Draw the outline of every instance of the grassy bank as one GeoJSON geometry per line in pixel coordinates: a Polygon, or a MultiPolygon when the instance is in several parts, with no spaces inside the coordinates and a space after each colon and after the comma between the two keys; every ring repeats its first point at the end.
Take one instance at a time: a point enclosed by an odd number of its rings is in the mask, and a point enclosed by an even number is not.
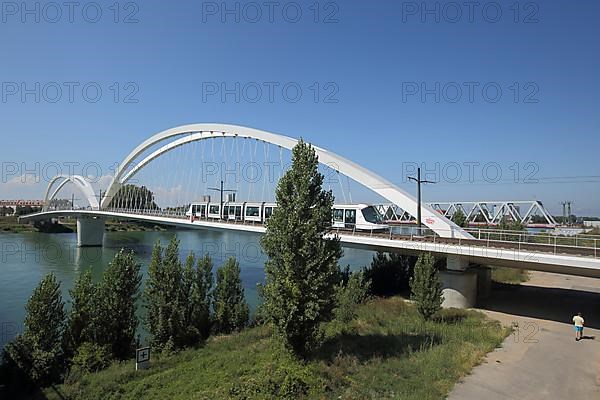
{"type": "Polygon", "coordinates": [[[183,351],[175,355],[159,358],[154,356],[151,369],[135,373],[133,361],[114,364],[104,371],[82,377],[75,383],[58,387],[60,395],[51,389],[46,391],[47,398],[95,399],[99,398],[114,399],[257,399],[301,398],[322,399],[329,398],[362,399],[368,398],[441,399],[449,392],[457,380],[468,373],[482,358],[485,354],[501,344],[508,332],[497,323],[486,319],[482,314],[472,311],[442,311],[442,319],[431,322],[422,321],[412,306],[397,298],[375,299],[360,307],[357,318],[347,325],[335,321],[327,325],[325,345],[306,364],[290,358],[273,343],[267,326],[259,326],[234,335],[212,337],[202,348],[183,351]]]}
{"type": "Polygon", "coordinates": [[[529,271],[525,270],[513,268],[497,267],[492,267],[492,280],[498,283],[502,283],[515,284],[526,282],[529,280],[529,271]]]}
{"type": "Polygon", "coordinates": [[[13,216],[6,216],[4,217],[0,217],[0,232],[20,233],[27,232],[37,232],[37,229],[33,225],[27,224],[20,224],[17,217],[13,216]]]}
{"type": "Polygon", "coordinates": [[[0,232],[13,233],[38,232],[53,233],[70,233],[75,232],[76,227],[74,221],[73,224],[68,223],[58,223],[50,221],[39,221],[35,223],[20,223],[17,216],[7,216],[3,217],[0,217],[0,232]]]}
{"type": "Polygon", "coordinates": [[[106,221],[105,230],[109,232],[127,232],[150,231],[163,231],[168,229],[168,227],[152,223],[144,222],[134,222],[115,220],[110,219],[106,221]]]}
{"type": "MultiPolygon", "coordinates": [[[[111,232],[127,232],[150,231],[163,231],[169,229],[168,227],[151,223],[139,222],[133,222],[113,220],[106,220],[106,231],[111,232]]],[[[18,217],[12,216],[5,217],[0,217],[0,232],[14,233],[35,232],[45,231],[44,230],[31,224],[25,223],[19,223],[18,217]]],[[[50,233],[76,232],[76,219],[63,219],[55,226],[61,228],[54,231],[51,229],[47,231],[50,233]]]]}

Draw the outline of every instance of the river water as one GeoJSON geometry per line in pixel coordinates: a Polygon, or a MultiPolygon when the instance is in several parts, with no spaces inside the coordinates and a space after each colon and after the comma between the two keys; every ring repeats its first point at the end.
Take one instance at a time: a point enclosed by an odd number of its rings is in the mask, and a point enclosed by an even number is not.
{"type": "MultiPolygon", "coordinates": [[[[22,331],[25,312],[25,305],[33,290],[45,274],[53,271],[61,283],[64,299],[68,307],[69,291],[78,275],[90,267],[95,281],[99,280],[103,270],[116,253],[122,248],[133,249],[141,265],[145,280],[154,243],[159,239],[164,247],[175,233],[180,241],[180,253],[183,260],[191,250],[198,256],[208,253],[212,256],[215,268],[223,264],[228,257],[233,256],[237,258],[240,264],[246,298],[253,311],[258,303],[257,284],[264,282],[264,265],[266,257],[261,251],[259,234],[236,232],[220,232],[196,230],[179,230],[177,231],[135,232],[106,232],[103,248],[77,248],[75,233],[63,234],[23,233],[18,234],[0,233],[0,348],[22,331]]],[[[344,255],[340,262],[342,266],[349,264],[353,270],[371,263],[373,251],[344,248],[344,255]]]]}

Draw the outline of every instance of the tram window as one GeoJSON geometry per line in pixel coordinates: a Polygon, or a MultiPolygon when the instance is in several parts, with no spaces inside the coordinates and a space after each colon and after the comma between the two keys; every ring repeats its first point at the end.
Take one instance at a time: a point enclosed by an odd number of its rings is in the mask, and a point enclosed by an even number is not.
{"type": "Polygon", "coordinates": [[[197,205],[193,205],[192,208],[192,214],[195,214],[197,211],[197,205]]]}
{"type": "Polygon", "coordinates": [[[221,206],[215,205],[211,205],[209,208],[209,214],[219,214],[219,207],[221,206]]]}
{"type": "Polygon", "coordinates": [[[265,219],[267,219],[271,217],[273,212],[273,207],[265,207],[265,219]]]}
{"type": "Polygon", "coordinates": [[[356,210],[345,210],[345,223],[348,224],[355,224],[356,222],[356,210]]]}
{"type": "Polygon", "coordinates": [[[200,209],[201,217],[206,217],[206,205],[202,205],[200,209]]]}
{"type": "Polygon", "coordinates": [[[252,217],[259,216],[259,207],[251,206],[250,207],[246,207],[246,216],[252,217]]]}
{"type": "Polygon", "coordinates": [[[333,209],[333,220],[336,222],[343,222],[344,220],[344,214],[342,209],[333,209]]]}
{"type": "Polygon", "coordinates": [[[235,216],[237,217],[241,217],[241,206],[236,206],[235,209],[235,216]]]}

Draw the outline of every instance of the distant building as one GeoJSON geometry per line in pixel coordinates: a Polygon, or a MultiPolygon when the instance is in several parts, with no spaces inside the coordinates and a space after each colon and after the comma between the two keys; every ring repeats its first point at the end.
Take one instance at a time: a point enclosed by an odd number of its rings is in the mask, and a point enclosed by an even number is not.
{"type": "Polygon", "coordinates": [[[584,220],[583,223],[584,227],[596,228],[600,228],[600,221],[588,221],[584,220]]]}
{"type": "Polygon", "coordinates": [[[44,201],[42,200],[0,200],[0,208],[4,207],[9,208],[10,208],[14,211],[12,212],[16,211],[17,207],[24,207],[28,206],[33,207],[43,207],[44,205],[44,201]]]}

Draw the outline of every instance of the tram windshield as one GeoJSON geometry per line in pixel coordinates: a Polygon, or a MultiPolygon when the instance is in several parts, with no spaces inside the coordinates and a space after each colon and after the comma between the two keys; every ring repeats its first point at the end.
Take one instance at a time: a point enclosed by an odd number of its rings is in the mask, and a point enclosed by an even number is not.
{"type": "Polygon", "coordinates": [[[361,210],[364,217],[367,222],[376,223],[383,223],[383,220],[381,216],[375,209],[373,206],[369,206],[361,210]]]}

